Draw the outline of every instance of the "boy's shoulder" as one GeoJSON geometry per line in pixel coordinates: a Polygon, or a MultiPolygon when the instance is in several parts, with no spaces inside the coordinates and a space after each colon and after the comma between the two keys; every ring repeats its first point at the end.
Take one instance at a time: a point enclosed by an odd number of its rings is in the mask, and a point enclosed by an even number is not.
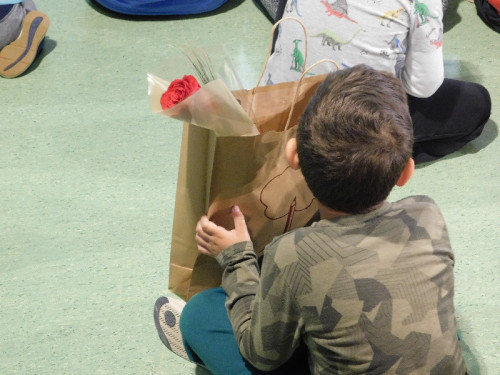
{"type": "MultiPolygon", "coordinates": [[[[286,250],[287,252],[295,248],[297,243],[308,237],[327,231],[334,235],[338,238],[344,235],[351,235],[356,232],[359,228],[365,225],[373,227],[389,221],[396,220],[400,221],[411,230],[416,227],[430,227],[434,226],[445,227],[444,218],[438,206],[434,200],[428,196],[424,195],[417,195],[404,198],[395,202],[387,202],[380,208],[366,214],[345,216],[334,220],[322,220],[312,223],[312,225],[305,227],[297,228],[274,238],[267,247],[266,251],[286,250]]],[[[364,229],[360,229],[362,233],[364,229]]]]}
{"type": "Polygon", "coordinates": [[[402,210],[406,212],[409,216],[415,215],[419,215],[426,214],[431,218],[433,212],[436,216],[436,218],[443,219],[443,217],[439,207],[435,201],[431,197],[424,195],[416,195],[407,197],[395,202],[391,203],[393,213],[394,212],[398,212],[402,210]]]}
{"type": "Polygon", "coordinates": [[[426,195],[413,195],[415,196],[410,196],[403,198],[400,200],[396,202],[405,202],[409,204],[413,203],[416,204],[430,204],[437,205],[435,201],[430,197],[426,195]]]}

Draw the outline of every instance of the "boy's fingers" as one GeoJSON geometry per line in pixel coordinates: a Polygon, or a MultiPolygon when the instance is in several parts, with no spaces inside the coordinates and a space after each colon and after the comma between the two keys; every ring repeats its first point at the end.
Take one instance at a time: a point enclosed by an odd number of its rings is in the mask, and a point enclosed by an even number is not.
{"type": "Polygon", "coordinates": [[[202,238],[206,241],[208,242],[210,237],[213,236],[213,223],[210,222],[206,217],[202,217],[198,222],[195,229],[195,234],[202,238]]]}
{"type": "Polygon", "coordinates": [[[206,248],[211,241],[212,235],[208,234],[203,228],[203,226],[200,220],[197,224],[195,232],[195,240],[197,244],[202,246],[206,248]]]}
{"type": "Polygon", "coordinates": [[[202,216],[200,220],[199,221],[200,229],[204,231],[206,231],[206,228],[207,226],[210,222],[206,216],[202,216]]]}
{"type": "Polygon", "coordinates": [[[208,235],[212,235],[216,234],[217,230],[218,230],[218,226],[207,218],[208,217],[204,216],[199,220],[201,230],[208,235]]]}
{"type": "Polygon", "coordinates": [[[201,238],[202,238],[206,241],[208,241],[211,235],[210,235],[204,231],[202,227],[200,226],[201,227],[197,228],[195,234],[201,238]]]}
{"type": "Polygon", "coordinates": [[[209,241],[197,233],[195,236],[195,239],[197,243],[199,246],[203,246],[205,249],[207,246],[209,241]]]}
{"type": "Polygon", "coordinates": [[[202,253],[207,255],[211,255],[212,253],[211,249],[212,243],[210,240],[206,240],[201,237],[197,234],[195,237],[197,244],[198,251],[202,253]]]}
{"type": "Polygon", "coordinates": [[[241,211],[239,207],[239,206],[234,205],[232,209],[232,214],[235,226],[235,229],[237,233],[245,233],[247,232],[247,228],[244,216],[241,211]]]}

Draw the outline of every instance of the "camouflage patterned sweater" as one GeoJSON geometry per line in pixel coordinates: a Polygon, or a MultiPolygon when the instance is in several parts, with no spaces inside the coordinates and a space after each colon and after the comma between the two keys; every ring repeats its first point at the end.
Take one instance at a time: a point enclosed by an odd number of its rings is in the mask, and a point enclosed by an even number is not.
{"type": "Polygon", "coordinates": [[[466,370],[457,338],[453,301],[454,287],[453,267],[454,259],[445,223],[437,205],[427,196],[415,196],[393,203],[386,202],[381,208],[367,214],[320,221],[309,227],[298,229],[274,239],[266,248],[261,272],[251,242],[235,244],[221,253],[217,258],[224,270],[222,285],[227,294],[226,307],[242,354],[254,366],[263,370],[272,370],[289,359],[302,339],[308,347],[311,372],[317,374],[463,374],[466,370]]]}

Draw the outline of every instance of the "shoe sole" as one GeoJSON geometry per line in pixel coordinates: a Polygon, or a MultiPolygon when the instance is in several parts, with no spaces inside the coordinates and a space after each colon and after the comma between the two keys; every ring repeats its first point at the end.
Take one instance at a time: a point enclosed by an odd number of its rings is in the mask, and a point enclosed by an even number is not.
{"type": "Polygon", "coordinates": [[[189,360],[188,356],[183,343],[179,325],[180,315],[182,308],[175,300],[170,301],[167,297],[161,297],[155,302],[154,313],[154,318],[159,337],[165,346],[170,350],[184,359],[189,360]]]}
{"type": "Polygon", "coordinates": [[[18,76],[27,70],[34,60],[37,54],[39,46],[45,35],[51,22],[44,13],[37,11],[30,11],[26,16],[23,21],[20,37],[3,48],[0,52],[0,75],[7,78],[13,78],[18,76]]]}

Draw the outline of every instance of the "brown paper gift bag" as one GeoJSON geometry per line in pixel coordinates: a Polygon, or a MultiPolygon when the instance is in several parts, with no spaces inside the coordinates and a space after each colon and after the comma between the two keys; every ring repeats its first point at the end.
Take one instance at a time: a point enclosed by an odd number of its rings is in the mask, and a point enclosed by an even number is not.
{"type": "Polygon", "coordinates": [[[284,155],[284,148],[288,139],[294,135],[299,117],[325,75],[304,78],[299,81],[259,87],[249,90],[232,91],[235,97],[260,131],[259,135],[241,136],[216,136],[212,130],[185,123],[183,131],[172,236],[169,277],[169,290],[186,300],[202,290],[220,285],[222,270],[215,259],[198,253],[194,238],[196,223],[204,213],[216,223],[229,229],[233,227],[231,207],[238,204],[244,214],[255,249],[259,256],[263,254],[263,249],[275,236],[305,225],[317,211],[317,205],[300,172],[289,168],[284,155]]]}

